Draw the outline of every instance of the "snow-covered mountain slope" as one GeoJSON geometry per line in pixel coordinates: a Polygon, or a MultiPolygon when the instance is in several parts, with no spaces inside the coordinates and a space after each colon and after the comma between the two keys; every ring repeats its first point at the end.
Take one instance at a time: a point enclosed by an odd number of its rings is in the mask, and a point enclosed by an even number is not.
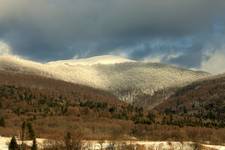
{"type": "Polygon", "coordinates": [[[0,70],[3,70],[33,74],[59,79],[75,83],[87,85],[93,87],[111,91],[121,99],[128,101],[133,101],[134,98],[141,93],[152,95],[155,91],[166,88],[180,86],[197,80],[208,76],[208,73],[188,70],[167,65],[157,63],[141,62],[135,61],[120,57],[106,55],[108,56],[100,56],[87,59],[75,60],[67,60],[51,62],[43,64],[19,58],[15,56],[0,56],[0,70]]]}

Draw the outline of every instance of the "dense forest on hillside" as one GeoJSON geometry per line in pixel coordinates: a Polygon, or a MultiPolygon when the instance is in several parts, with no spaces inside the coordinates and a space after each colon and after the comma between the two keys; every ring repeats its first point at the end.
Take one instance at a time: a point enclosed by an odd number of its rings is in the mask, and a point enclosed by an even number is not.
{"type": "MultiPolygon", "coordinates": [[[[176,93],[163,103],[159,105],[156,109],[161,112],[166,114],[183,116],[195,119],[195,124],[199,124],[197,125],[202,126],[224,128],[225,126],[225,77],[218,77],[220,78],[216,78],[208,80],[197,82],[180,89],[176,93]]],[[[191,124],[194,124],[194,122],[187,122],[191,124]]]]}
{"type": "Polygon", "coordinates": [[[97,140],[106,139],[128,139],[163,140],[177,140],[210,141],[214,143],[225,141],[224,119],[218,120],[220,118],[201,118],[201,121],[197,116],[190,114],[189,106],[185,108],[180,104],[178,107],[183,109],[173,111],[173,102],[170,106],[168,103],[177,96],[182,95],[182,90],[177,93],[172,98],[161,104],[155,110],[147,111],[141,107],[137,107],[120,101],[110,93],[80,85],[77,85],[61,81],[36,76],[20,74],[15,74],[7,72],[0,72],[0,132],[2,136],[11,136],[13,135],[20,136],[21,132],[21,124],[25,121],[33,125],[37,137],[52,139],[62,139],[64,134],[69,131],[72,135],[81,134],[83,139],[93,139],[97,140]]]}

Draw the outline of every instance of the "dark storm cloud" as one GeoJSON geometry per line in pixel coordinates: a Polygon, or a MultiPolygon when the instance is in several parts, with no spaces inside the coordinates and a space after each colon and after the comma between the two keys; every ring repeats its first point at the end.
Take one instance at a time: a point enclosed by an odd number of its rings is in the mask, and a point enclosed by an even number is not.
{"type": "Polygon", "coordinates": [[[215,30],[215,24],[219,24],[224,25],[225,17],[225,0],[62,0],[0,0],[0,38],[9,43],[12,48],[14,53],[43,61],[47,60],[71,58],[76,55],[82,57],[112,53],[119,48],[133,58],[140,59],[153,54],[168,54],[182,52],[181,56],[177,58],[163,60],[163,62],[172,63],[190,67],[199,66],[206,43],[211,43],[216,46],[222,43],[215,43],[216,39],[211,37],[215,30]],[[183,41],[190,37],[198,37],[197,41],[183,41]],[[193,61],[188,62],[192,57],[193,61]]]}

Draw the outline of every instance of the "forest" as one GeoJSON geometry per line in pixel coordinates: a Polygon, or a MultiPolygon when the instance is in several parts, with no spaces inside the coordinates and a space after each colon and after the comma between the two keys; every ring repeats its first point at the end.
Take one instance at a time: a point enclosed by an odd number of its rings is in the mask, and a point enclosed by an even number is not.
{"type": "Polygon", "coordinates": [[[11,137],[15,136],[22,137],[22,126],[26,123],[29,130],[36,134],[25,138],[31,139],[38,137],[49,139],[65,140],[65,135],[69,134],[74,137],[79,137],[79,140],[83,139],[88,140],[129,140],[134,139],[143,140],[160,141],[165,140],[190,141],[202,142],[209,141],[212,143],[220,143],[225,141],[224,101],[222,100],[224,92],[220,91],[225,89],[222,79],[214,81],[197,83],[180,89],[168,99],[153,109],[148,110],[141,107],[126,103],[119,100],[113,95],[104,91],[83,86],[37,76],[20,74],[14,74],[5,72],[0,74],[0,129],[1,135],[11,137]],[[213,89],[219,92],[217,95],[213,89]],[[216,90],[217,86],[220,90],[216,90]]]}

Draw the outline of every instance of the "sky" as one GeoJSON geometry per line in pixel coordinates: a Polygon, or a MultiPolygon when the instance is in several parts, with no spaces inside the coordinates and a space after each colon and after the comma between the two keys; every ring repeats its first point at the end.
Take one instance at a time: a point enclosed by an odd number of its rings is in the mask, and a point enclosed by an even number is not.
{"type": "Polygon", "coordinates": [[[74,59],[102,55],[117,55],[127,57],[131,59],[165,63],[193,69],[199,69],[215,73],[225,72],[225,0],[0,0],[0,54],[9,53],[34,60],[42,62],[65,59],[74,59]]]}

